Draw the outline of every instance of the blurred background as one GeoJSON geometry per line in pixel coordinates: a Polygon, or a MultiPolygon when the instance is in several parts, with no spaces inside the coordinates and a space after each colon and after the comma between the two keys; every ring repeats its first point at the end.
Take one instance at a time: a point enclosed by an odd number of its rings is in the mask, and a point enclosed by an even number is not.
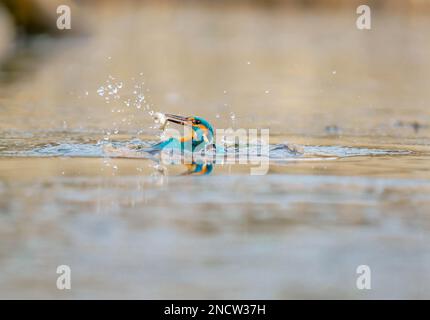
{"type": "Polygon", "coordinates": [[[132,132],[149,127],[152,122],[146,111],[155,110],[207,116],[218,127],[269,127],[273,133],[321,134],[342,132],[346,134],[363,135],[384,133],[409,134],[409,129],[425,129],[428,123],[421,123],[428,117],[429,85],[429,2],[421,0],[372,1],[372,30],[358,30],[356,26],[358,1],[317,0],[263,1],[104,1],[2,0],[0,8],[0,71],[0,104],[3,114],[0,124],[1,129],[61,129],[66,124],[70,129],[105,130],[115,122],[119,131],[132,132]],[[110,77],[123,84],[120,97],[113,101],[107,101],[96,92],[110,77]],[[69,4],[72,11],[72,30],[58,30],[56,7],[61,4],[69,4]],[[139,85],[145,100],[140,109],[126,107],[129,99],[136,100],[135,85],[139,85]]]}

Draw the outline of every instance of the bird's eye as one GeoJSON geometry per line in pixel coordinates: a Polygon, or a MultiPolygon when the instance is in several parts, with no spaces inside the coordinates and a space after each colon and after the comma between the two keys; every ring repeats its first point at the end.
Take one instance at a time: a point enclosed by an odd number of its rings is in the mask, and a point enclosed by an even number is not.
{"type": "Polygon", "coordinates": [[[201,121],[196,119],[194,122],[196,123],[194,124],[201,124],[201,121]]]}

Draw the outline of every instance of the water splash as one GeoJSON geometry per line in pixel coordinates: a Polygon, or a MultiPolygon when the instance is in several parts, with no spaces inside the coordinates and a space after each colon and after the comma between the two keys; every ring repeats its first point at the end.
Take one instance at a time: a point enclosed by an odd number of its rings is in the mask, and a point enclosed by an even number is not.
{"type": "MultiPolygon", "coordinates": [[[[96,90],[97,94],[106,104],[111,106],[109,110],[113,113],[125,113],[122,118],[113,122],[109,127],[104,129],[103,143],[109,143],[115,140],[113,137],[119,135],[124,128],[124,126],[129,127],[134,124],[136,111],[146,111],[149,116],[153,115],[152,105],[149,100],[149,88],[145,87],[145,82],[143,76],[143,72],[140,72],[138,76],[132,77],[129,81],[123,80],[118,80],[110,74],[103,84],[96,90]]],[[[67,146],[61,145],[62,151],[66,146],[67,155],[75,156],[75,152],[79,153],[81,149],[87,147],[77,146],[74,151],[72,146],[67,146]]],[[[100,146],[95,146],[94,155],[101,155],[100,146]]],[[[139,128],[136,133],[138,135],[142,134],[146,128],[139,128]]],[[[83,154],[88,155],[85,151],[83,154]]],[[[107,147],[103,144],[105,148],[107,147]]]]}
{"type": "MultiPolygon", "coordinates": [[[[21,150],[0,150],[0,157],[10,156],[21,157],[90,157],[129,158],[154,159],[153,154],[144,151],[157,141],[136,139],[126,141],[111,141],[102,139],[94,143],[86,143],[74,142],[53,144],[49,144],[39,147],[21,150]]],[[[331,146],[301,146],[286,143],[282,144],[270,144],[268,157],[270,161],[278,163],[293,161],[328,160],[351,157],[385,156],[406,155],[412,153],[407,150],[392,150],[361,147],[331,146]]],[[[251,159],[257,159],[267,155],[261,154],[261,145],[257,144],[251,144],[246,146],[230,145],[226,146],[224,154],[225,157],[232,156],[247,156],[251,159]]],[[[209,151],[205,154],[210,159],[214,159],[214,152],[209,151]]],[[[179,151],[178,158],[182,156],[179,151]]]]}

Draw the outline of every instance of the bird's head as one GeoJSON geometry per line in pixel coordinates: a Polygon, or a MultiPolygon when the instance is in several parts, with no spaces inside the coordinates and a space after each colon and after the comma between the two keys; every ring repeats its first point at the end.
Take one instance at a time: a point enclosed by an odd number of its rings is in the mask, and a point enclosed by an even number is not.
{"type": "Polygon", "coordinates": [[[181,125],[190,127],[192,129],[190,134],[181,137],[181,142],[192,141],[193,145],[198,145],[202,143],[205,145],[213,143],[214,136],[214,132],[213,128],[210,123],[206,120],[200,117],[193,117],[195,116],[186,117],[170,114],[164,114],[165,118],[165,121],[167,121],[181,125]]]}

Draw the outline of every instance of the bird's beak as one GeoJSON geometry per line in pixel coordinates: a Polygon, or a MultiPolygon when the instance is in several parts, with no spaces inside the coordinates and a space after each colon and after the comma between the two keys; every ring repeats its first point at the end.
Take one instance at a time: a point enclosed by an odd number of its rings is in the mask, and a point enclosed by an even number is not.
{"type": "Polygon", "coordinates": [[[184,125],[192,125],[192,120],[187,117],[180,116],[171,114],[164,114],[165,118],[166,116],[166,121],[169,121],[177,124],[184,125]]]}

